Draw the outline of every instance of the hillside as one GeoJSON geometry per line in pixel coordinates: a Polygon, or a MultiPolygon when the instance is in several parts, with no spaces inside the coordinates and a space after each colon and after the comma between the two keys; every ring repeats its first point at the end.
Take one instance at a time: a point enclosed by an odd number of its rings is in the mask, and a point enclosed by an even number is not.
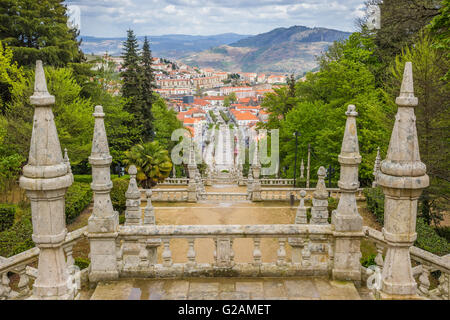
{"type": "Polygon", "coordinates": [[[182,61],[188,64],[201,67],[211,67],[236,72],[261,72],[290,73],[301,74],[317,67],[316,57],[328,48],[334,41],[344,39],[348,37],[350,33],[334,30],[322,28],[310,28],[302,26],[295,26],[288,28],[278,28],[266,33],[242,39],[228,45],[223,45],[184,57],[182,61]]]}
{"type": "MultiPolygon", "coordinates": [[[[177,35],[149,36],[151,43],[151,48],[154,56],[160,57],[177,59],[185,55],[209,49],[213,47],[230,44],[248,37],[247,35],[242,35],[231,33],[217,35],[207,36],[177,35]]],[[[82,40],[81,48],[85,54],[94,54],[98,55],[107,52],[114,56],[119,56],[122,52],[122,43],[127,38],[99,38],[87,36],[81,36],[82,40]]],[[[138,37],[139,46],[142,46],[145,37],[138,37]]]]}

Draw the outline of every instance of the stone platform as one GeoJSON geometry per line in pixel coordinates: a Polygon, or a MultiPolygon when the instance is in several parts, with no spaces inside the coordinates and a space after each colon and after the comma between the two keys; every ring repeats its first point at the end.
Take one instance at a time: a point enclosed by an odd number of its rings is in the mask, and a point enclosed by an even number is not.
{"type": "MultiPolygon", "coordinates": [[[[148,279],[131,279],[99,283],[90,298],[92,300],[364,300],[373,299],[372,295],[363,289],[357,290],[353,283],[349,282],[333,281],[321,278],[212,278],[210,279],[185,279],[181,280],[167,279],[152,280],[148,279]]],[[[82,299],[89,299],[88,295],[82,295],[82,299]]]]}

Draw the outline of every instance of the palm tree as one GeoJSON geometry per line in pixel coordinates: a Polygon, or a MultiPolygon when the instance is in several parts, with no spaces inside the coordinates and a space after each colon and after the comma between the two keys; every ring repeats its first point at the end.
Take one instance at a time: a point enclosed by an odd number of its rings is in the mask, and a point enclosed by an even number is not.
{"type": "Polygon", "coordinates": [[[138,172],[136,178],[144,188],[151,188],[158,184],[156,183],[163,182],[170,175],[172,168],[172,163],[167,150],[166,150],[156,141],[140,144],[133,147],[129,151],[125,152],[127,159],[123,162],[128,166],[135,165],[138,172]]]}

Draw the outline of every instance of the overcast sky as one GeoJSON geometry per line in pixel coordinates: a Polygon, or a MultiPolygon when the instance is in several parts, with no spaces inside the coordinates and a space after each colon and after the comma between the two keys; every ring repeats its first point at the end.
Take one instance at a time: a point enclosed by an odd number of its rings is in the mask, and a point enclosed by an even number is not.
{"type": "Polygon", "coordinates": [[[257,34],[269,31],[278,27],[289,27],[295,25],[302,25],[310,27],[323,27],[347,31],[355,31],[355,19],[363,14],[363,0],[198,0],[66,0],[66,4],[73,6],[71,12],[79,12],[81,19],[81,35],[87,35],[101,37],[125,37],[127,29],[132,28],[137,35],[155,35],[176,34],[209,35],[233,32],[241,34],[257,34]]]}

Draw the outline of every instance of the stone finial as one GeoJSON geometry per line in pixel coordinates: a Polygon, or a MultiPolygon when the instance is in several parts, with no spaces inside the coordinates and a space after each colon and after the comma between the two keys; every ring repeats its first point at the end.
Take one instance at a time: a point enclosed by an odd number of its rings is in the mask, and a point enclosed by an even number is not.
{"type": "Polygon", "coordinates": [[[295,224],[307,224],[307,209],[305,206],[305,200],[306,194],[307,194],[305,190],[301,190],[300,194],[301,200],[300,198],[300,203],[296,213],[295,222],[295,224]]]}
{"type": "Polygon", "coordinates": [[[314,194],[314,198],[317,199],[328,199],[328,194],[325,183],[326,171],[325,167],[321,166],[318,171],[318,180],[314,194]]]}
{"type": "Polygon", "coordinates": [[[400,106],[405,106],[413,107],[418,105],[418,98],[414,95],[413,72],[412,63],[407,61],[405,65],[403,79],[401,87],[400,96],[396,100],[396,104],[400,106]]]}
{"type": "Polygon", "coordinates": [[[38,60],[36,63],[35,75],[34,94],[30,98],[31,104],[38,106],[42,106],[51,105],[55,103],[55,97],[48,92],[46,79],[42,61],[38,60]]]}
{"type": "Polygon", "coordinates": [[[117,232],[119,224],[118,212],[114,211],[110,195],[110,192],[113,186],[110,175],[110,168],[112,161],[110,154],[104,123],[104,115],[102,106],[96,106],[93,113],[94,121],[94,128],[91,152],[89,159],[92,169],[92,181],[91,188],[94,194],[94,202],[92,214],[88,222],[88,234],[91,250],[91,262],[89,274],[90,281],[95,282],[103,280],[112,280],[118,278],[117,262],[115,253],[117,232]]]}
{"type": "Polygon", "coordinates": [[[146,192],[147,203],[146,207],[144,211],[144,225],[153,225],[155,224],[155,220],[154,207],[153,208],[151,197],[152,199],[152,191],[151,189],[147,189],[146,192]]]}
{"type": "Polygon", "coordinates": [[[189,165],[196,166],[195,151],[194,142],[195,141],[191,140],[191,144],[189,156],[189,165]]]}
{"type": "Polygon", "coordinates": [[[20,179],[20,186],[25,190],[31,204],[33,231],[32,240],[39,249],[38,275],[33,285],[33,299],[44,299],[51,300],[74,299],[74,289],[67,286],[68,274],[66,259],[64,254],[63,245],[67,233],[64,210],[65,204],[65,196],[67,189],[73,182],[73,177],[68,166],[63,157],[51,107],[56,99],[48,93],[44,70],[41,61],[37,61],[35,76],[35,91],[30,100],[35,107],[28,163],[23,170],[23,175],[20,179]]]}
{"type": "Polygon", "coordinates": [[[106,158],[112,160],[110,156],[107,137],[104,123],[104,119],[105,115],[103,112],[103,106],[96,106],[93,115],[95,119],[94,135],[92,145],[91,158],[106,158]]]}
{"type": "Polygon", "coordinates": [[[332,268],[333,279],[340,280],[346,280],[361,281],[360,250],[360,238],[363,236],[362,231],[362,217],[359,215],[356,200],[356,193],[359,186],[358,173],[358,167],[361,162],[361,157],[359,153],[359,148],[356,124],[356,118],[358,114],[354,105],[349,105],[346,113],[347,117],[341,152],[338,158],[341,167],[340,174],[340,179],[338,183],[341,193],[337,209],[333,211],[331,220],[336,232],[335,239],[335,247],[333,269],[332,268]]]}
{"type": "Polygon", "coordinates": [[[412,66],[411,62],[406,62],[400,95],[396,101],[398,109],[386,158],[381,164],[380,172],[378,174],[378,183],[383,189],[385,196],[385,209],[383,234],[388,246],[382,277],[382,294],[404,296],[416,295],[417,286],[412,273],[409,250],[417,238],[416,229],[417,202],[422,192],[429,184],[429,178],[426,174],[426,165],[420,161],[419,149],[414,108],[418,103],[418,99],[414,96],[412,66]]]}
{"type": "Polygon", "coordinates": [[[67,165],[68,171],[70,173],[72,173],[71,167],[70,160],[68,156],[68,151],[66,147],[64,150],[64,159],[63,159],[65,164],[67,165]]]}
{"type": "Polygon", "coordinates": [[[312,202],[313,206],[311,210],[311,224],[328,224],[328,193],[325,184],[326,170],[322,165],[318,171],[318,182],[314,193],[312,202]]]}
{"type": "Polygon", "coordinates": [[[378,178],[378,174],[380,170],[381,160],[380,151],[380,147],[377,148],[377,153],[375,161],[374,166],[373,174],[375,178],[373,182],[372,187],[374,187],[374,188],[378,186],[377,182],[378,178]]]}
{"type": "Polygon", "coordinates": [[[304,179],[304,172],[305,168],[304,164],[304,160],[302,158],[301,162],[301,166],[300,168],[301,174],[300,179],[304,179]]]}
{"type": "Polygon", "coordinates": [[[140,210],[141,199],[140,201],[141,195],[136,180],[137,170],[136,166],[132,165],[128,168],[128,172],[130,175],[130,180],[128,188],[126,194],[125,193],[126,199],[126,213],[125,211],[126,220],[125,225],[139,225],[141,220],[141,208],[140,210]]]}

